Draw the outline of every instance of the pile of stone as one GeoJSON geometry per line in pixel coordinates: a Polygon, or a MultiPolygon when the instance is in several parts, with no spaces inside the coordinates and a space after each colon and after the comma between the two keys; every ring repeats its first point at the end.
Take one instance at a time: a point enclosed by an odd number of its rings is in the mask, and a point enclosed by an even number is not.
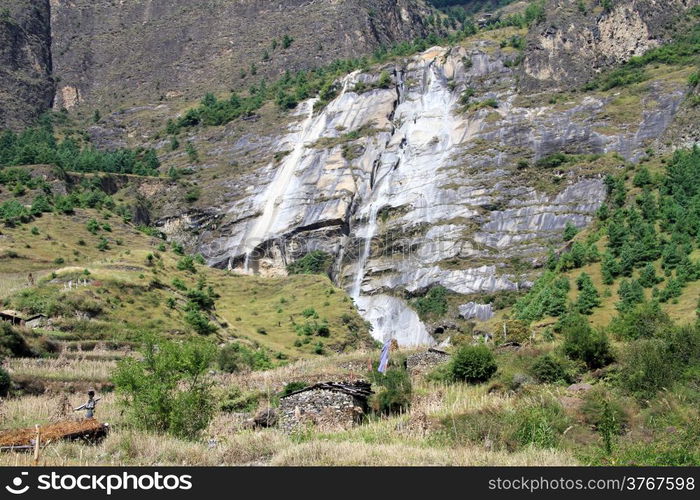
{"type": "Polygon", "coordinates": [[[444,351],[435,348],[431,348],[426,351],[413,354],[407,357],[406,364],[407,369],[411,375],[423,374],[444,363],[448,362],[451,355],[444,351]]]}

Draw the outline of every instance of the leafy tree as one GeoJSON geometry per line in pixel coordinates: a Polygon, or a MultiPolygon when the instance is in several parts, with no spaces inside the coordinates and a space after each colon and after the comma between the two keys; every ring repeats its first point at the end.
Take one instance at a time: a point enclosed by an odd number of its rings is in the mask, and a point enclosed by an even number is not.
{"type": "Polygon", "coordinates": [[[412,389],[411,379],[406,369],[400,368],[392,367],[383,374],[373,370],[369,377],[373,385],[381,388],[370,398],[370,405],[375,412],[385,414],[391,414],[405,411],[409,408],[411,403],[412,389]]]}
{"type": "Polygon", "coordinates": [[[611,253],[608,250],[604,255],[602,261],[601,270],[603,283],[607,285],[611,285],[614,281],[615,277],[619,275],[620,271],[620,267],[619,264],[611,253]]]}
{"type": "Polygon", "coordinates": [[[219,352],[217,358],[217,362],[221,370],[230,373],[232,373],[249,370],[266,370],[274,367],[267,353],[262,349],[256,349],[239,342],[235,342],[225,345],[219,352]]]}
{"type": "Polygon", "coordinates": [[[648,186],[652,184],[652,180],[651,175],[647,167],[643,166],[638,171],[635,176],[633,180],[633,185],[636,187],[644,187],[648,186]]]}
{"type": "Polygon", "coordinates": [[[193,257],[189,255],[184,255],[177,263],[177,269],[181,271],[187,271],[191,273],[195,273],[197,272],[194,261],[193,257]]]}
{"type": "Polygon", "coordinates": [[[532,365],[532,373],[541,383],[555,383],[560,381],[569,382],[570,378],[564,365],[558,360],[549,354],[545,354],[538,357],[532,365]]]}
{"type": "Polygon", "coordinates": [[[316,250],[306,254],[301,258],[292,263],[287,266],[287,270],[289,274],[328,274],[330,273],[333,260],[331,255],[326,252],[318,250],[316,250]]]}
{"type": "Polygon", "coordinates": [[[122,397],[121,403],[126,409],[129,421],[136,427],[155,432],[166,432],[181,438],[194,439],[207,427],[214,413],[214,400],[211,390],[211,384],[205,377],[217,349],[209,342],[191,340],[179,343],[147,337],[142,348],[142,358],[126,358],[118,362],[113,378],[117,393],[122,397]]]}
{"type": "Polygon", "coordinates": [[[651,338],[659,335],[666,329],[672,327],[672,322],[667,313],[662,310],[658,302],[652,301],[650,302],[644,302],[617,316],[611,322],[609,328],[610,333],[620,339],[633,340],[641,338],[651,338]]]}
{"type": "Polygon", "coordinates": [[[427,318],[431,316],[436,317],[440,317],[446,314],[448,309],[447,298],[447,289],[441,285],[432,287],[425,295],[426,296],[415,299],[412,304],[421,318],[427,318]]]}

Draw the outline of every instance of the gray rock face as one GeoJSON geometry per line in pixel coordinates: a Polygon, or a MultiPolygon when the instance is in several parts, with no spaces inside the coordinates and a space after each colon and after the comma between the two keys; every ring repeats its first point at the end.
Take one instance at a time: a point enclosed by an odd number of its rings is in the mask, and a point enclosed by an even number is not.
{"type": "Polygon", "coordinates": [[[486,321],[492,318],[494,314],[493,309],[491,304],[481,304],[473,302],[468,303],[459,306],[459,313],[462,318],[467,320],[474,319],[481,321],[486,321]]]}
{"type": "Polygon", "coordinates": [[[51,41],[49,0],[4,0],[1,5],[0,22],[0,129],[6,128],[19,129],[32,123],[43,112],[51,108],[54,90],[54,84],[51,78],[52,63],[50,45],[51,41]]]}
{"type": "Polygon", "coordinates": [[[570,2],[559,0],[549,0],[546,11],[546,17],[528,37],[528,45],[523,67],[523,87],[530,89],[541,89],[545,87],[571,88],[582,85],[603,69],[641,55],[649,49],[655,47],[668,40],[672,35],[671,29],[679,24],[679,18],[688,8],[699,4],[698,0],[619,0],[613,3],[611,10],[602,10],[594,15],[589,11],[595,6],[589,6],[584,13],[570,2]]]}
{"type": "Polygon", "coordinates": [[[153,102],[160,97],[167,99],[183,97],[197,100],[206,92],[221,92],[260,83],[261,77],[276,78],[286,70],[294,71],[316,67],[334,60],[368,54],[379,45],[386,45],[426,35],[422,20],[427,8],[414,0],[268,0],[264,1],[230,0],[201,3],[188,0],[133,0],[117,2],[110,0],[51,0],[52,10],[54,74],[61,79],[57,89],[56,106],[70,108],[83,104],[89,108],[114,109],[135,103],[153,102]],[[287,48],[283,43],[285,35],[293,40],[287,48]]]}

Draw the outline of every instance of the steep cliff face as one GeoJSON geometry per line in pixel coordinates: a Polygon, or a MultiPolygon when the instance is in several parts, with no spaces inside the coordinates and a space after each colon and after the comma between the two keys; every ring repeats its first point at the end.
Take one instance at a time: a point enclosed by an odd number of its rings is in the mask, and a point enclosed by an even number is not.
{"type": "Polygon", "coordinates": [[[424,35],[421,17],[426,8],[414,0],[382,1],[354,0],[289,0],[281,1],[219,0],[200,2],[181,0],[139,0],[133,1],[93,0],[52,0],[53,49],[55,72],[60,78],[55,106],[70,108],[79,104],[110,110],[136,103],[152,102],[161,97],[199,98],[205,92],[226,91],[259,82],[262,77],[275,77],[283,72],[312,67],[339,58],[353,57],[371,52],[374,47],[424,35]]]}
{"type": "Polygon", "coordinates": [[[31,123],[44,111],[52,105],[54,84],[51,75],[52,64],[50,46],[50,19],[49,0],[7,0],[0,5],[0,128],[8,127],[17,129],[31,123]]]}
{"type": "MultiPolygon", "coordinates": [[[[240,135],[229,130],[212,137],[192,140],[233,142],[233,148],[217,147],[217,156],[230,149],[239,157],[270,158],[270,162],[240,173],[240,177],[225,182],[230,194],[221,196],[202,211],[161,219],[160,226],[174,237],[186,235],[213,265],[247,273],[282,274],[287,263],[316,248],[336,256],[335,279],[353,296],[361,311],[373,323],[375,338],[397,337],[402,344],[431,343],[432,337],[405,300],[438,284],[477,302],[470,307],[480,309],[477,296],[529,286],[531,265],[543,256],[549,246],[559,246],[564,225],[586,226],[605,197],[603,176],[642,156],[645,149],[668,128],[687,92],[687,73],[668,71],[641,88],[582,94],[562,94],[552,101],[545,96],[518,91],[518,70],[512,67],[518,53],[493,39],[476,38],[454,48],[437,47],[383,69],[393,75],[391,85],[361,93],[355,89],[376,87],[380,72],[350,74],[342,82],[342,93],[321,111],[314,112],[314,99],[302,104],[285,134],[267,138],[240,135]],[[575,161],[552,168],[537,160],[560,151],[574,156],[575,161]]],[[[498,35],[507,39],[518,31],[506,30],[498,35]]]]}
{"type": "Polygon", "coordinates": [[[523,67],[523,86],[531,90],[538,88],[570,88],[582,85],[600,71],[640,55],[672,38],[681,14],[693,6],[700,4],[699,0],[626,0],[610,2],[612,8],[604,9],[599,2],[584,1],[579,3],[566,0],[550,0],[547,6],[546,17],[528,37],[528,45],[523,67]]]}

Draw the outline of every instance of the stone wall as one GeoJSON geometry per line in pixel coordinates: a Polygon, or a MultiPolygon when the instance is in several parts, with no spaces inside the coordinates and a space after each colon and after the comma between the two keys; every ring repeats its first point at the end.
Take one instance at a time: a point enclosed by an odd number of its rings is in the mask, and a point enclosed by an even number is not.
{"type": "Polygon", "coordinates": [[[429,350],[421,352],[408,356],[406,363],[409,373],[413,375],[425,373],[440,365],[449,361],[451,356],[448,353],[434,349],[429,349],[429,350]]]}
{"type": "Polygon", "coordinates": [[[335,391],[319,389],[300,392],[280,399],[280,424],[283,430],[288,432],[311,425],[319,427],[325,430],[350,428],[359,422],[366,410],[366,403],[362,400],[351,395],[335,391]]]}

